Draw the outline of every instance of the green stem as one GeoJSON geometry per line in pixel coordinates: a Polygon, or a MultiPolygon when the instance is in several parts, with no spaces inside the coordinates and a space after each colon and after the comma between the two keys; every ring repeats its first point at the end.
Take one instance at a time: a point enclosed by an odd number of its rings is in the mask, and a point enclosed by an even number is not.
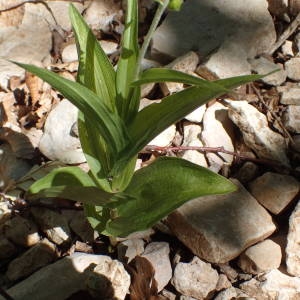
{"type": "Polygon", "coordinates": [[[144,41],[140,50],[137,62],[137,67],[135,77],[137,80],[141,70],[140,71],[142,61],[145,56],[146,52],[148,48],[153,35],[156,29],[161,18],[163,13],[167,7],[169,3],[169,0],[165,0],[161,1],[156,1],[159,3],[155,14],[148,32],[144,39],[144,41]]]}

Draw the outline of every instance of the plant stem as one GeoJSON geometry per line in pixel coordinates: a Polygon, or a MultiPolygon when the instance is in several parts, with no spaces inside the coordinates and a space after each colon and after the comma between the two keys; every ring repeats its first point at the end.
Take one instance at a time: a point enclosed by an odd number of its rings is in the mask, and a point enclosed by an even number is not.
{"type": "Polygon", "coordinates": [[[144,39],[144,41],[141,48],[139,52],[135,77],[135,79],[137,79],[140,73],[141,65],[143,59],[149,46],[150,42],[155,31],[161,18],[163,13],[167,7],[169,3],[169,0],[164,0],[162,1],[158,1],[159,4],[151,24],[148,32],[144,39]]]}

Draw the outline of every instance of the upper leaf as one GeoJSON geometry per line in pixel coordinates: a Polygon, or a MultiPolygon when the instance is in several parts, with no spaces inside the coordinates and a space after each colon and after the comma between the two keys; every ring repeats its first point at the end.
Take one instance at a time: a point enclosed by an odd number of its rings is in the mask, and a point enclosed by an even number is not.
{"type": "Polygon", "coordinates": [[[177,208],[187,201],[204,195],[219,194],[227,193],[236,190],[235,185],[225,178],[207,169],[194,164],[186,160],[172,157],[163,157],[157,159],[150,165],[135,172],[131,182],[124,192],[125,196],[126,194],[135,199],[127,202],[120,202],[116,208],[116,217],[107,223],[106,231],[110,234],[116,236],[125,236],[132,232],[148,228],[177,208]]]}
{"type": "Polygon", "coordinates": [[[139,49],[138,44],[138,13],[137,2],[139,1],[133,0],[129,0],[127,3],[127,8],[125,24],[125,28],[122,39],[122,47],[121,54],[120,58],[118,62],[116,80],[117,102],[117,106],[120,114],[125,123],[129,122],[133,119],[136,114],[138,110],[139,100],[140,95],[136,95],[136,88],[132,87],[131,84],[135,78],[136,74],[139,49]]]}

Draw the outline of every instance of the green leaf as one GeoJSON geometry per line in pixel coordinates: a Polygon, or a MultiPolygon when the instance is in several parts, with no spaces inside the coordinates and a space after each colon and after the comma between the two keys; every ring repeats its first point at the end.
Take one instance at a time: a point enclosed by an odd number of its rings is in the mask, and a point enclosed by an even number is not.
{"type": "Polygon", "coordinates": [[[34,199],[42,197],[50,198],[54,197],[58,197],[90,204],[99,205],[104,205],[113,201],[117,201],[117,196],[114,200],[112,199],[113,193],[108,193],[96,187],[95,184],[88,174],[86,173],[78,167],[62,167],[64,168],[55,169],[47,175],[33,184],[29,189],[27,195],[29,199],[34,199]]]}
{"type": "Polygon", "coordinates": [[[69,14],[76,40],[79,60],[79,67],[77,77],[77,81],[87,87],[99,96],[99,97],[113,112],[115,109],[115,99],[116,95],[115,84],[115,72],[107,56],[101,47],[95,36],[73,4],[69,5],[69,14]]]}
{"type": "Polygon", "coordinates": [[[133,95],[136,94],[135,88],[131,86],[131,84],[135,78],[136,72],[139,48],[138,45],[138,13],[137,2],[139,1],[133,0],[127,0],[127,10],[125,24],[125,28],[122,39],[122,49],[120,58],[118,63],[117,70],[116,80],[117,100],[117,105],[120,115],[125,122],[125,123],[129,122],[133,119],[136,114],[138,110],[139,100],[139,96],[133,95]]]}
{"type": "Polygon", "coordinates": [[[190,85],[195,85],[207,87],[211,86],[211,82],[182,72],[170,69],[164,68],[152,68],[146,70],[141,74],[140,78],[132,83],[133,86],[138,86],[144,84],[155,82],[178,82],[190,85]]]}
{"type": "Polygon", "coordinates": [[[194,164],[186,160],[172,157],[163,157],[158,159],[150,165],[137,171],[134,175],[131,182],[123,193],[135,199],[125,203],[120,202],[116,209],[116,213],[117,217],[107,223],[106,231],[113,236],[125,236],[135,231],[143,230],[152,226],[161,219],[180,206],[189,200],[199,197],[207,195],[228,193],[236,190],[235,185],[225,178],[207,169],[194,164]]]}
{"type": "Polygon", "coordinates": [[[246,75],[240,76],[217,80],[213,81],[215,83],[224,87],[225,88],[229,89],[233,89],[241,85],[254,81],[258,80],[275,72],[277,72],[277,70],[276,70],[267,74],[261,75],[256,74],[250,75],[246,75]]]}
{"type": "Polygon", "coordinates": [[[95,127],[99,130],[99,134],[104,138],[106,142],[111,148],[111,153],[115,153],[115,155],[127,144],[127,131],[123,122],[117,114],[110,111],[104,103],[100,100],[98,96],[87,88],[80,84],[66,79],[54,73],[31,65],[14,62],[19,66],[43,79],[56,89],[66,98],[76,106],[85,116],[87,118],[92,121],[95,127]]]}

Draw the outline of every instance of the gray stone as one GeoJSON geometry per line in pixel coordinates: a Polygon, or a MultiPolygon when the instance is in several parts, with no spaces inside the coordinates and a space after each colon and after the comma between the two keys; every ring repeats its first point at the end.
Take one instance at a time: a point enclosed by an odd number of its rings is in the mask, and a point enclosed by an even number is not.
{"type": "Polygon", "coordinates": [[[218,282],[218,272],[212,268],[210,264],[205,262],[196,257],[189,263],[178,263],[175,268],[174,275],[172,279],[172,283],[176,290],[182,294],[186,296],[193,297],[200,300],[205,299],[209,294],[215,290],[218,282]]]}
{"type": "Polygon", "coordinates": [[[294,55],[293,46],[293,42],[289,40],[286,40],[281,47],[281,52],[282,50],[283,55],[288,56],[289,56],[293,57],[294,55]]]}
{"type": "Polygon", "coordinates": [[[225,274],[219,274],[218,282],[217,283],[216,287],[216,291],[218,291],[226,289],[231,287],[232,286],[231,283],[225,274]]]}
{"type": "Polygon", "coordinates": [[[141,255],[144,251],[144,241],[141,239],[128,239],[130,240],[123,241],[118,244],[117,248],[118,254],[118,258],[121,262],[126,263],[130,263],[130,261],[134,259],[136,256],[141,255]]]}
{"type": "Polygon", "coordinates": [[[289,222],[289,229],[287,237],[287,244],[285,252],[286,252],[286,260],[287,270],[289,274],[300,277],[300,203],[299,201],[290,217],[289,222]]]}
{"type": "Polygon", "coordinates": [[[294,177],[286,175],[279,174],[271,172],[267,172],[250,183],[249,188],[251,193],[260,203],[262,205],[274,214],[278,214],[284,210],[292,201],[298,193],[300,188],[300,184],[294,177]]]}
{"type": "Polygon", "coordinates": [[[70,242],[71,238],[71,234],[66,218],[62,215],[52,210],[46,208],[38,207],[32,207],[31,212],[35,220],[39,225],[41,229],[46,235],[48,239],[59,245],[70,242]]]}
{"type": "Polygon", "coordinates": [[[10,257],[14,255],[17,251],[17,249],[13,243],[11,243],[8,239],[1,235],[0,236],[0,259],[5,259],[10,257]]]}
{"type": "Polygon", "coordinates": [[[143,257],[150,261],[153,267],[155,272],[154,277],[157,283],[157,288],[159,293],[167,285],[170,280],[172,276],[172,270],[170,261],[169,256],[170,249],[168,243],[164,242],[153,242],[148,244],[142,256],[143,257]]]}
{"type": "Polygon", "coordinates": [[[111,300],[109,299],[120,300],[124,300],[127,293],[129,289],[130,283],[130,276],[125,269],[122,263],[116,260],[112,260],[109,256],[102,256],[102,260],[93,270],[88,277],[86,283],[88,290],[91,295],[97,299],[103,299],[111,300]]]}
{"type": "Polygon", "coordinates": [[[96,0],[91,2],[89,6],[86,10],[84,14],[85,20],[91,28],[97,30],[101,30],[104,32],[110,32],[112,23],[115,18],[122,16],[122,14],[120,2],[116,2],[112,0],[96,0]]]}
{"type": "Polygon", "coordinates": [[[283,116],[283,121],[286,128],[290,131],[296,133],[300,133],[300,105],[289,105],[283,116]]]}
{"type": "Polygon", "coordinates": [[[285,70],[286,68],[288,78],[289,78],[296,81],[300,81],[300,57],[294,57],[296,58],[292,58],[285,63],[285,70]]]}
{"type": "Polygon", "coordinates": [[[257,274],[279,268],[281,261],[282,255],[280,246],[271,240],[267,239],[248,248],[239,258],[238,264],[242,270],[246,273],[257,274]]]}
{"type": "MultiPolygon", "coordinates": [[[[203,128],[201,136],[201,139],[205,147],[224,147],[224,149],[230,151],[234,151],[234,147],[231,138],[233,131],[233,125],[231,121],[228,117],[228,109],[223,105],[217,102],[216,102],[206,110],[203,119],[203,128]]],[[[207,153],[206,156],[208,159],[211,170],[218,172],[221,168],[224,163],[230,164],[233,160],[233,156],[228,154],[223,153],[219,153],[219,155],[212,153],[207,153]]]]}
{"type": "Polygon", "coordinates": [[[206,105],[202,105],[186,116],[185,115],[185,119],[191,122],[200,123],[202,122],[204,114],[206,110],[206,105]]]}
{"type": "Polygon", "coordinates": [[[187,202],[176,211],[168,216],[166,222],[175,235],[196,255],[212,263],[224,263],[236,257],[247,248],[271,235],[276,229],[271,217],[268,213],[247,191],[237,180],[232,180],[238,187],[238,191],[225,195],[207,196],[187,202]]]}
{"type": "Polygon", "coordinates": [[[244,184],[247,183],[257,177],[259,169],[258,165],[255,164],[255,163],[248,161],[241,166],[237,172],[236,176],[235,176],[240,182],[244,184]]]}
{"type": "MultiPolygon", "coordinates": [[[[52,299],[61,300],[65,300],[73,294],[81,290],[85,290],[85,282],[92,269],[98,264],[103,262],[103,256],[79,253],[75,253],[72,255],[64,258],[48,266],[47,266],[36,272],[29,277],[12,287],[7,291],[12,298],[16,300],[23,300],[27,299],[34,300],[54,300],[52,299]]],[[[4,298],[0,296],[0,300],[5,300],[4,298]]]]}
{"type": "Polygon", "coordinates": [[[174,125],[172,125],[163,131],[150,142],[149,141],[149,145],[154,145],[162,147],[169,146],[172,142],[175,136],[176,130],[176,126],[174,125]]]}
{"type": "MultiPolygon", "coordinates": [[[[198,51],[204,56],[222,45],[224,42],[229,40],[236,47],[246,52],[248,57],[253,57],[258,54],[265,52],[275,42],[276,36],[272,19],[267,8],[267,1],[255,0],[257,1],[249,0],[241,2],[233,1],[211,0],[212,1],[191,0],[184,3],[180,12],[170,12],[164,22],[157,30],[153,38],[153,48],[159,51],[175,57],[179,56],[190,50],[198,51]]],[[[227,53],[231,57],[231,53],[227,53]]]]}
{"type": "Polygon", "coordinates": [[[281,93],[280,103],[282,104],[289,105],[300,105],[300,87],[293,87],[286,90],[281,93]]]}
{"type": "MultiPolygon", "coordinates": [[[[200,139],[201,132],[201,128],[199,125],[191,124],[185,124],[184,127],[184,139],[182,145],[183,146],[191,146],[202,147],[203,145],[200,139]]],[[[200,151],[192,150],[187,150],[183,152],[182,158],[190,161],[196,164],[200,165],[204,167],[207,167],[207,163],[204,154],[199,152],[200,151]]]]}
{"type": "Polygon", "coordinates": [[[9,280],[14,281],[25,277],[31,274],[42,267],[54,261],[56,257],[56,252],[55,245],[46,239],[44,239],[39,243],[32,247],[20,256],[10,262],[6,274],[9,280]]]}
{"type": "Polygon", "coordinates": [[[39,146],[40,151],[47,157],[52,160],[57,160],[64,163],[71,164],[80,163],[85,162],[85,158],[81,148],[79,138],[72,135],[72,128],[73,124],[77,122],[78,109],[71,103],[68,100],[64,99],[50,112],[47,118],[44,129],[44,133],[41,139],[39,146]]]}
{"type": "Polygon", "coordinates": [[[285,165],[289,167],[289,162],[288,158],[286,154],[287,147],[284,138],[279,134],[273,131],[269,128],[268,123],[266,116],[258,111],[255,107],[251,105],[246,101],[234,101],[226,100],[230,109],[229,110],[229,117],[237,126],[241,130],[245,144],[250,148],[256,153],[258,157],[263,158],[276,160],[285,165]]]}
{"type": "Polygon", "coordinates": [[[30,247],[36,244],[40,241],[40,237],[38,233],[38,229],[36,225],[31,221],[20,216],[15,216],[15,217],[9,220],[5,223],[3,229],[4,229],[4,233],[5,237],[14,243],[25,247],[30,247]]]}
{"type": "Polygon", "coordinates": [[[240,285],[240,289],[242,289],[246,294],[255,299],[264,300],[276,299],[291,300],[298,300],[300,297],[300,278],[288,276],[275,269],[262,276],[257,279],[254,278],[240,285]]]}
{"type": "Polygon", "coordinates": [[[259,74],[266,74],[278,69],[281,71],[278,71],[261,79],[264,83],[271,85],[276,86],[280,85],[285,82],[287,76],[286,72],[281,64],[276,64],[269,60],[264,57],[260,57],[258,58],[249,60],[250,64],[251,64],[252,70],[259,74]]]}

